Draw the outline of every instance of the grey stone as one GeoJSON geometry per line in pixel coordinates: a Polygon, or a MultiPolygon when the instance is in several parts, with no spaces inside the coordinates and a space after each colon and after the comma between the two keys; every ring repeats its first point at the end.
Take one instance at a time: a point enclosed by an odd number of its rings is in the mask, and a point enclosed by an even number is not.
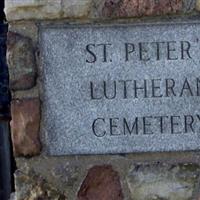
{"type": "Polygon", "coordinates": [[[130,171],[127,177],[127,183],[130,190],[131,194],[133,200],[190,200],[195,199],[195,187],[197,186],[199,175],[199,166],[194,164],[181,164],[177,165],[157,164],[153,164],[149,165],[135,165],[130,171]]]}
{"type": "Polygon", "coordinates": [[[186,12],[191,12],[195,10],[196,2],[196,0],[184,0],[183,3],[183,10],[186,12]]]}
{"type": "Polygon", "coordinates": [[[13,90],[26,90],[31,88],[35,85],[36,81],[36,63],[34,49],[31,38],[25,37],[17,33],[13,32],[9,32],[8,35],[8,40],[7,45],[8,43],[7,54],[7,58],[10,74],[10,88],[13,90]]]}
{"type": "Polygon", "coordinates": [[[11,193],[10,198],[9,200],[16,200],[15,193],[11,193]]]}
{"type": "Polygon", "coordinates": [[[19,170],[18,169],[15,173],[15,186],[16,190],[15,195],[11,198],[14,200],[24,200],[43,199],[63,200],[69,199],[62,194],[61,194],[51,185],[44,180],[43,177],[39,177],[32,172],[32,174],[28,174],[28,175],[23,172],[22,172],[19,170]]]}
{"type": "Polygon", "coordinates": [[[196,23],[177,23],[172,24],[119,25],[107,26],[92,26],[40,27],[40,48],[42,56],[44,94],[43,99],[43,121],[42,125],[44,149],[47,154],[54,155],[77,154],[95,154],[110,153],[151,152],[195,150],[200,149],[200,113],[199,106],[200,102],[199,59],[200,46],[199,42],[200,26],[196,23]],[[91,52],[85,49],[89,43],[89,49],[96,55],[97,61],[90,63],[95,60],[91,52]],[[102,43],[108,44],[105,53],[102,43]],[[145,87],[145,89],[136,89],[136,87],[145,87]],[[126,57],[126,46],[129,53],[126,57]],[[107,99],[105,95],[105,88],[107,93],[107,99]],[[115,83],[117,91],[115,95],[115,83]],[[107,55],[106,60],[103,55],[107,55]]]}

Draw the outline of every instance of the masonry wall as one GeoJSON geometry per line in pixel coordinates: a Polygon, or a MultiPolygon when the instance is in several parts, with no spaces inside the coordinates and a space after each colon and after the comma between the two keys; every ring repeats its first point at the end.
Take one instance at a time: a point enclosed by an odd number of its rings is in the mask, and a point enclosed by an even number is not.
{"type": "Polygon", "coordinates": [[[12,92],[12,113],[11,130],[14,153],[17,165],[17,169],[15,173],[15,186],[16,192],[12,195],[12,199],[23,200],[37,200],[41,199],[50,200],[158,200],[200,200],[200,152],[143,153],[116,155],[69,156],[59,157],[49,157],[45,155],[43,151],[42,132],[40,128],[42,121],[42,84],[39,45],[38,40],[38,29],[41,24],[63,24],[67,23],[72,24],[97,24],[157,22],[170,22],[174,20],[181,21],[186,19],[195,20],[200,20],[200,0],[6,0],[6,14],[9,22],[8,47],[7,59],[10,71],[10,85],[12,92]]]}

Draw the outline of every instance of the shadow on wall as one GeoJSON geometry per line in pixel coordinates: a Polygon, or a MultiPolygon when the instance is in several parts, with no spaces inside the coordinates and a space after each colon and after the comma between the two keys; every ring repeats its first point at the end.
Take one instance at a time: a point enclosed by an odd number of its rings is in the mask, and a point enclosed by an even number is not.
{"type": "Polygon", "coordinates": [[[8,25],[6,22],[6,20],[4,12],[4,1],[2,0],[0,2],[0,199],[3,200],[8,200],[10,193],[14,191],[14,177],[13,175],[16,168],[15,162],[12,153],[12,145],[10,135],[10,127],[9,125],[11,117],[10,114],[10,105],[11,97],[9,87],[9,79],[8,68],[6,62],[6,47],[7,37],[8,25]]]}

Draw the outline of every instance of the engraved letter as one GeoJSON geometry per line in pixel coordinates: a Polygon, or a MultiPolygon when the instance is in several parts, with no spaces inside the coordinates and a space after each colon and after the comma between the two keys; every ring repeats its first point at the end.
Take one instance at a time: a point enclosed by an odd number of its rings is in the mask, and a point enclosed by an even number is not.
{"type": "Polygon", "coordinates": [[[110,118],[110,134],[111,136],[120,135],[120,133],[116,134],[118,133],[114,133],[119,131],[113,131],[118,127],[116,123],[117,122],[119,121],[119,118],[110,118]]]}
{"type": "Polygon", "coordinates": [[[186,54],[189,58],[192,58],[189,51],[190,51],[191,45],[188,41],[181,41],[181,59],[185,59],[185,55],[184,57],[185,53],[184,55],[185,52],[186,54]]]}
{"type": "Polygon", "coordinates": [[[160,93],[160,87],[159,83],[161,82],[161,79],[153,79],[152,82],[152,97],[158,98],[164,96],[161,94],[156,94],[156,91],[159,91],[160,93]],[[158,82],[157,86],[156,83],[156,82],[158,82]]]}
{"type": "Polygon", "coordinates": [[[198,78],[196,78],[196,80],[197,84],[196,82],[197,90],[197,96],[200,96],[200,90],[199,92],[200,88],[200,79],[198,78]]]}
{"type": "Polygon", "coordinates": [[[126,134],[126,129],[131,136],[134,130],[135,127],[135,134],[138,134],[138,118],[136,117],[134,122],[132,124],[131,130],[125,118],[123,120],[124,134],[125,136],[126,134]]]}
{"type": "Polygon", "coordinates": [[[151,115],[150,117],[143,117],[143,134],[153,134],[153,132],[152,131],[148,132],[147,129],[147,127],[150,127],[151,125],[150,121],[148,124],[147,119],[152,119],[151,115]]]}
{"type": "Polygon", "coordinates": [[[175,126],[178,126],[180,124],[176,121],[174,120],[179,119],[180,121],[180,116],[172,116],[170,117],[171,127],[171,134],[177,134],[182,132],[175,132],[174,128],[175,130],[175,126]]]}
{"type": "Polygon", "coordinates": [[[144,87],[140,86],[142,87],[138,87],[137,85],[137,81],[135,79],[134,81],[134,88],[135,98],[138,98],[138,90],[144,90],[144,98],[147,98],[147,82],[148,81],[144,80],[144,87]]]}
{"type": "Polygon", "coordinates": [[[140,60],[143,61],[147,61],[151,59],[148,57],[147,56],[148,51],[146,47],[145,49],[145,44],[147,46],[148,43],[139,43],[139,50],[140,60]]]}
{"type": "Polygon", "coordinates": [[[127,93],[127,87],[128,89],[127,83],[132,81],[130,80],[119,80],[119,82],[123,83],[123,95],[124,97],[122,98],[127,99],[128,94],[127,93]]]}
{"type": "MultiPolygon", "coordinates": [[[[96,126],[98,122],[99,121],[103,122],[104,125],[105,123],[105,119],[103,118],[98,118],[96,119],[95,119],[92,125],[92,129],[95,136],[100,137],[104,137],[106,133],[106,131],[102,131],[101,133],[97,133],[97,128],[96,126]]],[[[99,131],[100,129],[101,128],[98,129],[99,131]]]]}
{"type": "Polygon", "coordinates": [[[125,43],[125,47],[126,57],[126,61],[129,61],[129,54],[133,53],[135,51],[135,47],[134,44],[130,43],[125,43]]]}
{"type": "Polygon", "coordinates": [[[103,46],[103,62],[107,62],[107,46],[111,46],[113,44],[99,44],[96,46],[103,46]]]}
{"type": "Polygon", "coordinates": [[[163,133],[164,133],[164,118],[168,118],[168,116],[158,116],[154,117],[154,118],[159,120],[160,124],[160,132],[163,133]]]}
{"type": "Polygon", "coordinates": [[[176,95],[174,91],[175,83],[176,82],[172,79],[167,79],[165,80],[166,82],[166,97],[169,97],[171,93],[172,94],[175,96],[176,96],[176,95]]]}
{"type": "Polygon", "coordinates": [[[188,129],[189,127],[192,131],[193,133],[194,131],[193,126],[192,126],[194,122],[194,120],[193,116],[189,115],[185,115],[184,117],[185,127],[185,133],[188,133],[188,129]]]}
{"type": "Polygon", "coordinates": [[[94,94],[95,92],[94,86],[92,81],[91,83],[90,81],[90,89],[91,99],[94,100],[98,100],[103,98],[101,97],[97,97],[96,95],[96,98],[94,94]]]}
{"type": "Polygon", "coordinates": [[[182,90],[181,91],[180,97],[184,96],[183,95],[184,90],[188,90],[188,91],[192,97],[193,95],[192,90],[188,81],[186,77],[185,79],[182,90]]]}
{"type": "Polygon", "coordinates": [[[178,58],[179,57],[174,57],[172,56],[172,52],[176,52],[175,46],[173,46],[177,43],[174,41],[169,41],[171,42],[167,42],[167,59],[170,60],[177,60],[178,58]]]}
{"type": "Polygon", "coordinates": [[[95,47],[95,44],[88,44],[86,47],[87,52],[89,52],[89,53],[92,57],[92,59],[90,60],[87,59],[86,62],[89,63],[95,63],[97,59],[95,53],[94,55],[94,51],[93,53],[90,48],[91,46],[95,47]]]}
{"type": "Polygon", "coordinates": [[[113,81],[113,85],[112,83],[113,87],[113,90],[112,95],[109,96],[108,93],[108,82],[106,85],[106,81],[103,81],[104,87],[104,94],[107,100],[108,99],[114,99],[116,96],[116,91],[117,93],[116,89],[117,91],[116,82],[117,81],[113,81]]]}

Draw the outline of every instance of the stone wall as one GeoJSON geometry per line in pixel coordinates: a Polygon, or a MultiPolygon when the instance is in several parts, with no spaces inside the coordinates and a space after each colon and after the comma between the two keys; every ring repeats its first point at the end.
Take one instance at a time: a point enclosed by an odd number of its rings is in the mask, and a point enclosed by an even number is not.
{"type": "Polygon", "coordinates": [[[16,191],[12,198],[19,200],[37,200],[41,199],[58,200],[157,200],[200,200],[200,165],[199,167],[200,156],[199,152],[155,153],[148,153],[116,155],[106,155],[51,157],[45,156],[42,149],[42,134],[40,130],[41,123],[42,93],[42,84],[40,60],[40,55],[38,43],[38,29],[41,24],[58,23],[62,24],[66,23],[73,24],[116,23],[121,22],[125,23],[154,21],[152,22],[191,19],[199,19],[200,4],[200,0],[6,0],[6,14],[10,25],[8,37],[8,51],[7,56],[10,72],[10,85],[12,92],[12,112],[11,131],[13,144],[13,148],[17,165],[17,169],[15,173],[15,185],[16,191]]]}

